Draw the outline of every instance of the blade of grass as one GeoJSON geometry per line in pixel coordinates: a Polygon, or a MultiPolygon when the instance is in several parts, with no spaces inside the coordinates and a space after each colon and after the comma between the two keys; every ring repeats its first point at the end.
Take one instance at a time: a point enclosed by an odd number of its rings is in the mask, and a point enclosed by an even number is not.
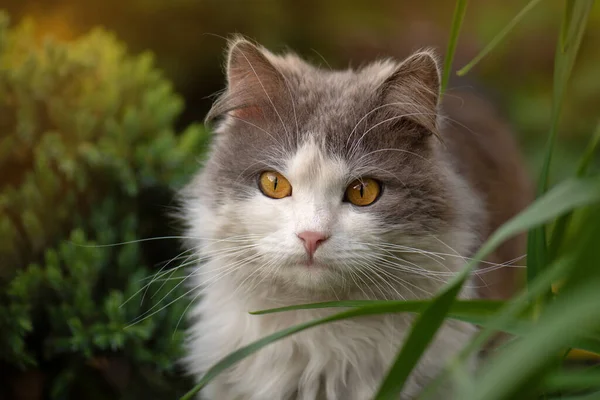
{"type": "Polygon", "coordinates": [[[461,27],[466,11],[467,0],[457,0],[454,11],[450,35],[443,67],[442,79],[440,87],[440,95],[444,94],[448,84],[456,48],[461,27]]]}
{"type": "Polygon", "coordinates": [[[595,279],[587,282],[570,296],[549,305],[537,324],[525,338],[514,344],[509,350],[499,354],[478,379],[473,386],[460,394],[457,398],[461,398],[473,400],[494,400],[518,398],[518,393],[525,386],[530,387],[534,384],[534,380],[543,369],[555,361],[553,357],[548,357],[548,354],[558,353],[560,349],[566,347],[568,343],[584,334],[600,327],[600,308],[596,305],[600,304],[599,279],[595,279]]]}
{"type": "MultiPolygon", "coordinates": [[[[507,332],[512,334],[521,335],[527,332],[528,326],[520,326],[518,329],[510,328],[512,323],[530,307],[530,300],[546,289],[547,285],[565,276],[572,265],[574,261],[574,257],[563,257],[555,262],[551,267],[544,271],[529,288],[524,289],[501,309],[495,317],[487,321],[483,324],[483,329],[474,337],[472,341],[465,346],[455,358],[449,362],[447,366],[421,396],[424,398],[429,399],[435,392],[440,383],[451,373],[460,376],[464,376],[463,364],[469,356],[479,351],[491,338],[496,332],[507,332]]],[[[588,345],[600,350],[600,340],[596,343],[592,338],[591,342],[583,345],[587,347],[588,345]]]]}
{"type": "MultiPolygon", "coordinates": [[[[497,319],[499,311],[506,313],[508,304],[513,304],[504,301],[492,300],[456,300],[452,306],[449,314],[450,318],[483,326],[485,328],[474,340],[481,340],[482,344],[489,338],[477,339],[484,332],[488,333],[499,331],[521,336],[529,327],[530,320],[524,311],[528,304],[525,298],[520,302],[523,307],[516,309],[511,309],[510,315],[499,323],[491,318],[497,319]]],[[[262,315],[299,310],[330,308],[355,308],[385,306],[387,311],[396,313],[407,312],[419,313],[430,304],[432,300],[402,301],[356,300],[358,301],[338,301],[304,304],[251,312],[252,315],[262,315]]],[[[600,339],[586,338],[573,343],[574,347],[592,352],[600,353],[600,339]]],[[[569,265],[569,261],[564,259],[556,267],[550,270],[541,285],[546,282],[551,282],[563,275],[565,270],[569,265]]],[[[527,291],[523,291],[520,296],[531,297],[527,291]]]]}
{"type": "MultiPolygon", "coordinates": [[[[552,262],[557,256],[567,228],[574,213],[570,212],[560,217],[559,217],[554,225],[550,241],[549,252],[549,261],[552,262]]],[[[590,164],[600,144],[600,123],[599,123],[594,134],[585,149],[583,155],[580,160],[576,175],[579,177],[583,177],[587,172],[590,164]]]]}
{"type": "Polygon", "coordinates": [[[439,330],[462,287],[464,280],[458,282],[436,298],[428,308],[418,317],[404,343],[395,361],[381,385],[375,398],[377,400],[390,400],[399,398],[399,396],[405,383],[424,352],[439,330]]]}
{"type": "MultiPolygon", "coordinates": [[[[600,178],[583,178],[568,180],[558,185],[542,197],[535,201],[532,205],[500,227],[480,249],[474,256],[472,261],[456,276],[435,299],[433,303],[447,301],[451,296],[446,293],[457,294],[456,288],[462,286],[479,260],[483,259],[499,245],[507,239],[534,226],[541,224],[576,207],[583,206],[600,200],[600,178]]],[[[282,330],[250,344],[228,355],[210,368],[195,387],[181,399],[189,400],[211,380],[221,372],[267,345],[297,332],[319,325],[333,321],[367,315],[372,315],[393,312],[393,307],[386,308],[385,304],[355,309],[317,320],[312,321],[282,330]]],[[[426,323],[430,326],[441,325],[451,308],[441,310],[446,312],[439,312],[440,308],[434,308],[430,306],[425,310],[434,310],[428,313],[427,319],[432,319],[434,323],[427,321],[421,322],[420,326],[426,323]]],[[[408,337],[419,334],[419,329],[413,329],[408,337]]]]}
{"type": "Polygon", "coordinates": [[[532,0],[493,38],[475,58],[457,72],[457,75],[464,76],[500,43],[505,37],[523,18],[526,14],[538,4],[542,0],[532,0]]]}
{"type": "Polygon", "coordinates": [[[551,124],[547,146],[539,184],[539,194],[543,193],[547,190],[548,184],[549,168],[553,151],[562,106],[566,89],[577,55],[587,25],[587,21],[593,4],[593,0],[576,0],[567,3],[565,15],[562,21],[561,33],[561,37],[565,37],[563,46],[563,40],[559,38],[556,50],[554,73],[554,91],[552,105],[551,120],[551,124]]]}
{"type": "MultiPolygon", "coordinates": [[[[538,184],[538,197],[547,191],[550,166],[556,140],[560,115],[566,89],[576,58],[587,23],[593,0],[574,0],[573,4],[567,2],[565,16],[562,22],[562,27],[556,49],[554,72],[553,95],[551,115],[551,124],[544,156],[544,160],[538,184]],[[563,44],[563,31],[565,39],[563,44]]],[[[531,283],[544,266],[548,265],[548,251],[546,237],[546,225],[530,230],[528,235],[527,254],[528,258],[527,275],[527,282],[531,283]]],[[[539,296],[536,302],[536,312],[538,313],[544,302],[552,297],[552,289],[550,286],[545,293],[539,296]]]]}
{"type": "Polygon", "coordinates": [[[478,251],[467,265],[442,291],[416,320],[397,357],[395,362],[381,385],[376,400],[388,399],[399,395],[407,378],[441,326],[454,300],[477,262],[487,256],[500,244],[510,237],[547,221],[551,213],[554,217],[580,205],[600,200],[600,178],[566,181],[535,202],[523,212],[500,227],[478,251]]]}
{"type": "MultiPolygon", "coordinates": [[[[254,353],[267,345],[283,338],[310,328],[330,322],[362,316],[383,314],[395,312],[412,312],[419,313],[423,308],[423,304],[419,303],[413,303],[405,305],[399,302],[394,302],[391,304],[387,302],[381,302],[381,304],[372,305],[354,309],[305,323],[296,325],[267,336],[261,339],[241,348],[225,357],[208,370],[197,385],[180,400],[189,400],[207,384],[211,380],[223,371],[236,363],[254,353]]],[[[468,305],[456,303],[456,312],[452,308],[449,315],[460,320],[465,320],[469,322],[478,323],[486,319],[477,316],[479,313],[489,317],[490,310],[485,307],[480,307],[476,310],[470,309],[468,305]]]]}
{"type": "Polygon", "coordinates": [[[595,131],[582,156],[578,167],[577,174],[578,177],[582,177],[586,174],[593,159],[597,151],[600,144],[600,123],[598,123],[595,131]]]}
{"type": "Polygon", "coordinates": [[[597,391],[597,392],[575,396],[568,396],[570,397],[562,396],[560,398],[560,400],[596,400],[600,399],[600,391],[597,391]]]}
{"type": "Polygon", "coordinates": [[[598,338],[600,326],[600,290],[600,271],[597,267],[600,256],[600,247],[596,245],[600,232],[600,205],[597,201],[595,206],[587,207],[585,216],[588,223],[580,226],[577,236],[579,240],[567,255],[573,260],[569,264],[573,266],[568,272],[569,279],[560,295],[550,303],[541,315],[539,320],[525,336],[508,349],[498,354],[475,385],[474,393],[480,393],[479,397],[470,395],[464,398],[487,399],[514,398],[526,387],[530,388],[540,381],[549,370],[560,365],[555,357],[548,355],[559,354],[559,350],[569,347],[569,342],[577,338],[590,337],[598,338]],[[494,382],[503,382],[502,388],[494,387],[494,382]],[[502,378],[512,375],[512,379],[509,383],[502,378]],[[496,397],[490,397],[492,391],[496,397]]]}
{"type": "MultiPolygon", "coordinates": [[[[376,315],[399,312],[422,312],[422,305],[418,304],[403,308],[401,303],[388,304],[386,301],[381,304],[361,307],[316,320],[301,324],[279,331],[232,352],[210,368],[195,387],[179,400],[190,400],[209,382],[221,372],[264,347],[276,341],[291,335],[326,323],[363,316],[376,315]]],[[[472,309],[470,301],[456,301],[451,307],[447,316],[453,319],[476,324],[485,324],[494,308],[499,307],[501,302],[496,305],[491,305],[497,302],[491,302],[489,307],[483,307],[483,303],[472,309]]],[[[584,349],[590,351],[600,351],[600,341],[581,339],[571,343],[572,347],[584,349]]],[[[515,334],[520,334],[526,330],[527,326],[515,324],[506,327],[506,331],[515,334]]]]}
{"type": "MultiPolygon", "coordinates": [[[[250,312],[253,315],[262,315],[297,310],[332,308],[354,308],[368,306],[376,306],[383,305],[391,307],[397,307],[398,312],[415,312],[425,309],[431,302],[431,300],[413,300],[409,301],[395,300],[358,300],[356,301],[337,301],[314,303],[304,304],[250,312]]],[[[456,302],[453,311],[457,313],[468,313],[473,311],[480,315],[484,313],[491,315],[495,314],[503,305],[505,301],[491,300],[461,300],[456,302]]]]}
{"type": "MultiPolygon", "coordinates": [[[[522,335],[529,327],[530,320],[528,315],[525,311],[528,305],[528,299],[537,292],[524,290],[517,298],[509,303],[497,300],[456,300],[451,308],[450,318],[479,325],[484,327],[471,343],[468,349],[462,350],[473,352],[489,339],[494,332],[504,332],[516,335],[522,335]],[[508,314],[500,321],[495,320],[502,314],[498,313],[508,314]],[[515,301],[519,301],[518,307],[513,306],[509,308],[515,301]]],[[[430,304],[432,300],[402,301],[356,300],[358,301],[336,301],[304,304],[250,312],[253,315],[262,315],[299,310],[330,308],[351,308],[374,307],[382,305],[389,307],[388,311],[393,313],[408,312],[419,313],[430,304]]],[[[565,274],[565,270],[569,268],[570,259],[560,259],[556,266],[549,270],[545,275],[540,277],[539,290],[543,288],[546,283],[554,281],[565,274]]],[[[600,354],[600,339],[584,338],[573,343],[574,347],[600,354]]]]}
{"type": "Polygon", "coordinates": [[[548,374],[543,380],[544,387],[549,390],[562,390],[569,389],[576,390],[596,388],[600,389],[600,370],[586,370],[578,369],[573,371],[558,371],[548,374]]]}
{"type": "Polygon", "coordinates": [[[572,19],[573,12],[575,0],[566,0],[565,8],[565,12],[563,18],[563,23],[561,24],[560,35],[560,40],[561,50],[564,52],[566,48],[567,38],[569,32],[569,28],[570,24],[569,23],[572,19]]]}
{"type": "MultiPolygon", "coordinates": [[[[462,349],[458,356],[453,359],[432,386],[430,390],[431,393],[446,375],[453,371],[459,375],[465,373],[459,370],[468,356],[481,349],[484,344],[490,339],[495,332],[502,331],[517,334],[523,334],[527,330],[510,330],[506,329],[509,323],[522,314],[530,307],[532,300],[545,291],[548,286],[559,280],[563,280],[568,276],[573,275],[574,271],[583,270],[576,275],[587,276],[593,267],[578,259],[575,254],[569,253],[556,260],[552,265],[543,271],[529,287],[522,291],[501,309],[494,319],[487,321],[482,329],[469,344],[462,349]]],[[[574,346],[578,348],[582,345],[589,351],[600,354],[597,346],[600,342],[599,338],[588,337],[584,339],[587,343],[579,343],[574,346]],[[591,350],[587,346],[595,347],[595,350],[591,350]]],[[[584,182],[600,181],[600,177],[590,177],[580,179],[582,187],[588,185],[584,182]]],[[[600,190],[600,186],[590,185],[590,191],[600,190]]],[[[593,214],[586,214],[586,220],[593,220],[593,214]]],[[[580,240],[579,246],[589,245],[580,240]]]]}

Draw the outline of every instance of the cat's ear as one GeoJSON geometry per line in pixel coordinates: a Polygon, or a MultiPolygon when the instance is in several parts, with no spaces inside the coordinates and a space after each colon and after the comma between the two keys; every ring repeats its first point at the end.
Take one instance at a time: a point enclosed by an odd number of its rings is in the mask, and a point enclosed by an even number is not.
{"type": "Polygon", "coordinates": [[[440,86],[440,71],[436,55],[433,51],[425,50],[416,53],[410,56],[397,66],[393,73],[387,78],[381,87],[385,104],[397,103],[406,115],[406,118],[420,125],[431,133],[436,133],[438,105],[440,86]]]}
{"type": "Polygon", "coordinates": [[[266,107],[273,107],[274,100],[282,89],[283,77],[269,58],[275,57],[267,50],[258,46],[243,38],[236,38],[230,42],[227,54],[226,74],[227,80],[227,90],[215,103],[206,118],[207,122],[222,114],[229,113],[235,117],[246,119],[261,115],[266,107]]]}
{"type": "Polygon", "coordinates": [[[256,45],[245,39],[235,39],[230,43],[227,55],[227,79],[229,88],[235,90],[241,87],[252,87],[266,85],[273,79],[280,79],[280,74],[268,58],[273,56],[265,49],[256,45]]]}

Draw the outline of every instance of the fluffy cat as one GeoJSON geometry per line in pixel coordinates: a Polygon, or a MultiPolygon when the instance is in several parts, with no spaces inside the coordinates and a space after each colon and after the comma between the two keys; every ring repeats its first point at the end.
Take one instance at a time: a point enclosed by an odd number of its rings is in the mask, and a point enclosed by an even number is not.
{"type": "MultiPolygon", "coordinates": [[[[215,103],[206,120],[220,118],[210,153],[201,172],[184,191],[186,230],[199,261],[190,275],[194,297],[186,360],[189,371],[198,376],[231,351],[276,331],[339,311],[330,309],[306,310],[260,316],[248,315],[249,311],[310,302],[350,299],[428,299],[443,286],[494,228],[523,208],[529,198],[529,185],[511,134],[487,104],[469,94],[446,96],[443,113],[438,111],[439,71],[434,53],[421,51],[400,62],[389,60],[377,61],[356,70],[330,71],[311,66],[293,54],[278,55],[238,37],[230,42],[227,59],[227,89],[215,103]]],[[[201,394],[201,398],[220,400],[286,400],[291,399],[364,400],[372,398],[414,319],[410,314],[397,314],[348,320],[317,327],[270,345],[218,376],[201,394]]],[[[469,341],[476,328],[469,324],[448,320],[408,380],[401,398],[414,398],[453,354],[469,341]]],[[[474,278],[461,294],[462,298],[507,296],[513,288],[512,269],[505,268],[474,278]]],[[[482,267],[511,261],[524,254],[521,238],[503,245],[482,267]]]]}

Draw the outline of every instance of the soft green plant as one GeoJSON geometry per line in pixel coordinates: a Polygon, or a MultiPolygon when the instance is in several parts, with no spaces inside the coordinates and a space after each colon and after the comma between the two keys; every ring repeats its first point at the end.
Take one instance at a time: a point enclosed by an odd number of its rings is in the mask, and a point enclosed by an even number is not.
{"type": "Polygon", "coordinates": [[[31,22],[10,29],[7,15],[0,14],[0,226],[0,367],[4,383],[0,389],[0,398],[16,398],[18,387],[11,387],[11,383],[40,388],[39,398],[87,398],[175,398],[183,383],[175,364],[181,354],[182,332],[176,328],[185,306],[181,301],[144,319],[135,319],[164,300],[175,298],[184,293],[174,280],[162,280],[160,290],[153,289],[141,305],[139,298],[125,302],[142,288],[158,262],[166,261],[177,248],[176,240],[168,243],[174,250],[165,252],[135,240],[166,234],[165,207],[156,207],[169,201],[172,189],[187,181],[206,138],[200,126],[191,126],[178,136],[172,127],[184,104],[153,64],[151,55],[128,56],[122,43],[100,29],[70,43],[39,39],[31,22]],[[98,246],[133,241],[125,246],[98,246]]]}
{"type": "MultiPolygon", "coordinates": [[[[577,55],[593,0],[567,0],[561,30],[558,37],[555,61],[554,94],[548,142],[539,183],[538,198],[530,207],[498,229],[473,257],[472,261],[430,301],[372,301],[332,302],[297,306],[256,312],[260,314],[307,308],[348,307],[352,309],[322,319],[295,326],[273,334],[231,353],[211,368],[195,388],[181,399],[189,399],[213,378],[228,367],[275,341],[303,330],[333,321],[361,316],[394,312],[412,312],[418,315],[394,363],[376,395],[377,400],[396,399],[410,373],[446,318],[453,318],[478,324],[483,328],[455,359],[450,360],[441,376],[422,394],[422,398],[431,398],[432,390],[443,377],[453,377],[457,385],[457,399],[482,400],[553,398],[585,399],[600,398],[600,369],[593,368],[570,369],[563,359],[570,349],[579,349],[600,355],[600,269],[597,264],[600,259],[600,173],[590,170],[591,162],[599,143],[600,132],[593,136],[582,157],[577,176],[563,182],[548,190],[548,180],[565,90],[577,55]],[[509,301],[463,301],[455,298],[476,264],[505,240],[521,232],[528,232],[528,287],[509,301]],[[480,350],[494,332],[507,332],[515,335],[512,341],[494,352],[488,364],[473,378],[466,373],[466,356],[480,350]],[[552,284],[562,282],[559,292],[551,291],[552,284]]],[[[443,78],[442,93],[447,82],[460,26],[465,15],[466,1],[458,0],[443,78]]],[[[509,24],[461,73],[465,73],[488,54],[540,0],[532,0],[509,24]]]]}

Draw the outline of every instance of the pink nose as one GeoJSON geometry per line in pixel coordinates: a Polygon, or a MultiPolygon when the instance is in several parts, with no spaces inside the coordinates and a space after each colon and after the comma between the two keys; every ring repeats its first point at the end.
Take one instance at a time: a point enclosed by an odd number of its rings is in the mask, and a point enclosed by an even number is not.
{"type": "Polygon", "coordinates": [[[312,258],[316,250],[328,237],[324,234],[319,232],[309,231],[305,231],[298,234],[297,235],[303,242],[306,250],[310,258],[312,258]]]}

